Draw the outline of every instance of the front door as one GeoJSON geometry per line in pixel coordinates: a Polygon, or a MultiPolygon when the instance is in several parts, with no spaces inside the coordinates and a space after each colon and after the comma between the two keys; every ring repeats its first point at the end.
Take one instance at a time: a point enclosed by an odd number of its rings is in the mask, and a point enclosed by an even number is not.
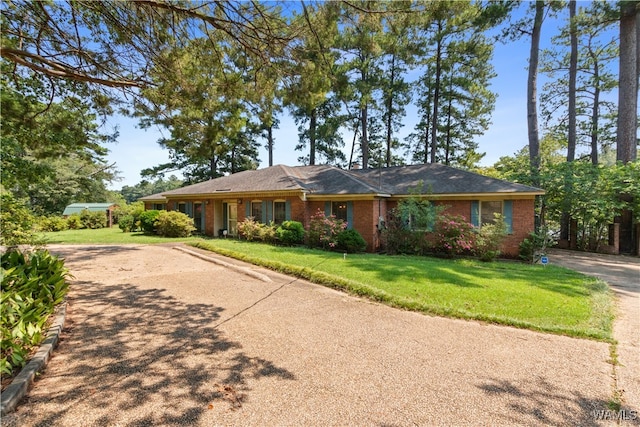
{"type": "Polygon", "coordinates": [[[228,234],[233,236],[237,236],[237,203],[227,203],[227,226],[228,234]]]}

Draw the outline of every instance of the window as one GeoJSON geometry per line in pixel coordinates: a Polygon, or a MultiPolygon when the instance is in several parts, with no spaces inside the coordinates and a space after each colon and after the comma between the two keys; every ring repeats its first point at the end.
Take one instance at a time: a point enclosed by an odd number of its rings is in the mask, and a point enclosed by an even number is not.
{"type": "Polygon", "coordinates": [[[178,209],[177,209],[179,212],[186,213],[186,203],[184,202],[179,202],[178,205],[178,209]]]}
{"type": "Polygon", "coordinates": [[[255,202],[251,202],[251,215],[254,219],[255,221],[260,222],[262,221],[262,202],[260,201],[253,201],[255,202]]]}
{"type": "Polygon", "coordinates": [[[286,219],[286,202],[282,201],[274,201],[273,206],[273,221],[277,224],[282,224],[286,219]]]}
{"type": "Polygon", "coordinates": [[[495,219],[495,214],[503,215],[503,206],[502,201],[482,201],[480,207],[480,225],[488,224],[492,224],[495,219]]]}
{"type": "Polygon", "coordinates": [[[335,216],[336,218],[344,221],[347,222],[347,202],[332,202],[331,209],[331,214],[335,216]]]}
{"type": "Polygon", "coordinates": [[[165,205],[162,203],[155,203],[152,205],[152,209],[155,210],[163,210],[165,209],[165,205]]]}

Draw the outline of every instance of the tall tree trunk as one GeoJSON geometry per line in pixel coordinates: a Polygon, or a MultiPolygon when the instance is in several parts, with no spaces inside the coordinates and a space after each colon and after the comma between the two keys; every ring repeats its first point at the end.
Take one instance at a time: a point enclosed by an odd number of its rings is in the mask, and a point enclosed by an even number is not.
{"type": "Polygon", "coordinates": [[[539,185],[540,159],[540,147],[538,129],[537,104],[537,84],[538,62],[540,37],[545,5],[543,0],[537,0],[535,7],[535,15],[531,38],[530,56],[528,74],[527,97],[527,116],[529,147],[529,154],[531,167],[532,181],[533,185],[539,185]]]}
{"type": "Polygon", "coordinates": [[[391,72],[389,84],[389,91],[387,99],[387,116],[386,125],[387,129],[386,140],[386,167],[390,167],[391,163],[392,127],[393,119],[393,97],[394,95],[393,90],[395,82],[395,54],[393,54],[391,60],[390,70],[391,72]]]}
{"type": "Polygon", "coordinates": [[[353,164],[353,160],[355,148],[360,121],[358,118],[355,123],[354,131],[351,149],[348,167],[349,170],[352,169],[353,164]]]}
{"type": "Polygon", "coordinates": [[[431,113],[432,110],[431,105],[432,100],[431,96],[432,92],[431,80],[430,76],[429,69],[427,69],[428,79],[426,86],[427,93],[426,108],[424,109],[425,113],[425,119],[424,121],[425,125],[423,146],[424,148],[423,163],[426,164],[429,162],[429,152],[430,142],[429,137],[430,133],[431,113]]]}
{"type": "Polygon", "coordinates": [[[362,130],[361,137],[362,163],[362,169],[368,169],[369,153],[369,146],[367,129],[368,115],[368,109],[365,103],[361,108],[361,126],[362,130]]]}
{"type": "Polygon", "coordinates": [[[599,114],[600,80],[599,65],[597,56],[589,44],[588,52],[591,57],[594,64],[593,69],[594,90],[592,115],[591,120],[591,159],[593,166],[598,165],[598,142],[599,120],[599,114]]]}
{"type": "Polygon", "coordinates": [[[438,20],[438,27],[437,41],[436,54],[436,61],[435,80],[433,100],[433,112],[431,130],[431,146],[430,163],[436,163],[436,155],[438,147],[437,136],[438,109],[440,86],[441,70],[442,42],[441,38],[442,26],[442,21],[438,20]]]}
{"type": "Polygon", "coordinates": [[[313,108],[310,118],[309,132],[310,150],[309,161],[309,165],[315,165],[316,150],[317,114],[317,109],[313,108]]]}
{"type": "Polygon", "coordinates": [[[217,164],[216,156],[214,155],[209,159],[210,165],[209,163],[210,171],[210,179],[213,179],[217,177],[217,171],[216,162],[217,164]]]}
{"type": "MultiPolygon", "coordinates": [[[[569,4],[570,48],[569,80],[568,97],[568,133],[567,162],[572,162],[575,160],[576,145],[577,134],[576,136],[576,88],[577,66],[577,28],[575,20],[576,10],[576,0],[570,0],[569,4]]],[[[560,239],[565,240],[569,240],[569,234],[570,216],[569,211],[570,207],[565,199],[562,210],[560,225],[560,239]]],[[[564,186],[566,195],[571,193],[571,184],[569,180],[565,179],[564,186]]]]}
{"type": "Polygon", "coordinates": [[[267,134],[268,156],[269,166],[273,166],[273,148],[274,144],[273,133],[273,125],[269,125],[267,129],[268,134],[267,134]]]}
{"type": "Polygon", "coordinates": [[[570,0],[569,4],[570,26],[570,41],[571,49],[570,54],[569,77],[569,94],[568,107],[569,119],[567,161],[572,162],[575,158],[577,133],[576,132],[576,90],[577,70],[578,50],[577,25],[575,21],[576,9],[576,0],[570,0]]]}
{"type": "Polygon", "coordinates": [[[636,160],[637,154],[637,98],[638,94],[637,47],[637,27],[638,1],[623,1],[619,3],[621,8],[620,27],[620,64],[619,73],[617,139],[616,143],[617,153],[617,160],[626,163],[636,160]]]}
{"type": "Polygon", "coordinates": [[[445,165],[450,165],[451,138],[451,133],[452,101],[453,95],[452,97],[453,89],[452,91],[453,79],[453,73],[450,78],[449,94],[447,114],[446,139],[445,161],[445,165]]]}

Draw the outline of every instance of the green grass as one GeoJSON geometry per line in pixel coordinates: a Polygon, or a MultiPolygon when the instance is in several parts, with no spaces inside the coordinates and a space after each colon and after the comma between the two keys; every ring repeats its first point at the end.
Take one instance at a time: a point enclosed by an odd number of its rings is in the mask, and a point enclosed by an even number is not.
{"type": "Polygon", "coordinates": [[[39,234],[46,240],[46,243],[57,244],[149,244],[179,242],[193,242],[203,240],[202,237],[176,238],[169,238],[145,234],[141,232],[135,232],[125,233],[116,226],[111,228],[95,229],[68,230],[57,232],[47,232],[39,234]]]}
{"type": "Polygon", "coordinates": [[[604,282],[561,267],[551,266],[535,266],[514,262],[485,263],[467,259],[451,260],[419,257],[366,254],[348,255],[301,248],[288,248],[230,240],[216,239],[189,243],[194,246],[243,260],[315,282],[340,289],[397,307],[436,315],[484,321],[540,331],[607,341],[612,340],[613,299],[608,287],[604,282]]]}

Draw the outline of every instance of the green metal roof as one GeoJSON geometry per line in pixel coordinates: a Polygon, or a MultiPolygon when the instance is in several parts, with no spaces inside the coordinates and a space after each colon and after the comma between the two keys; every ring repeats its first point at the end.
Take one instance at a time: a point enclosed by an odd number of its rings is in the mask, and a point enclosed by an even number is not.
{"type": "Polygon", "coordinates": [[[86,209],[89,211],[106,211],[110,207],[116,205],[113,203],[75,203],[67,206],[63,211],[63,215],[70,215],[75,213],[79,213],[86,209]]]}

